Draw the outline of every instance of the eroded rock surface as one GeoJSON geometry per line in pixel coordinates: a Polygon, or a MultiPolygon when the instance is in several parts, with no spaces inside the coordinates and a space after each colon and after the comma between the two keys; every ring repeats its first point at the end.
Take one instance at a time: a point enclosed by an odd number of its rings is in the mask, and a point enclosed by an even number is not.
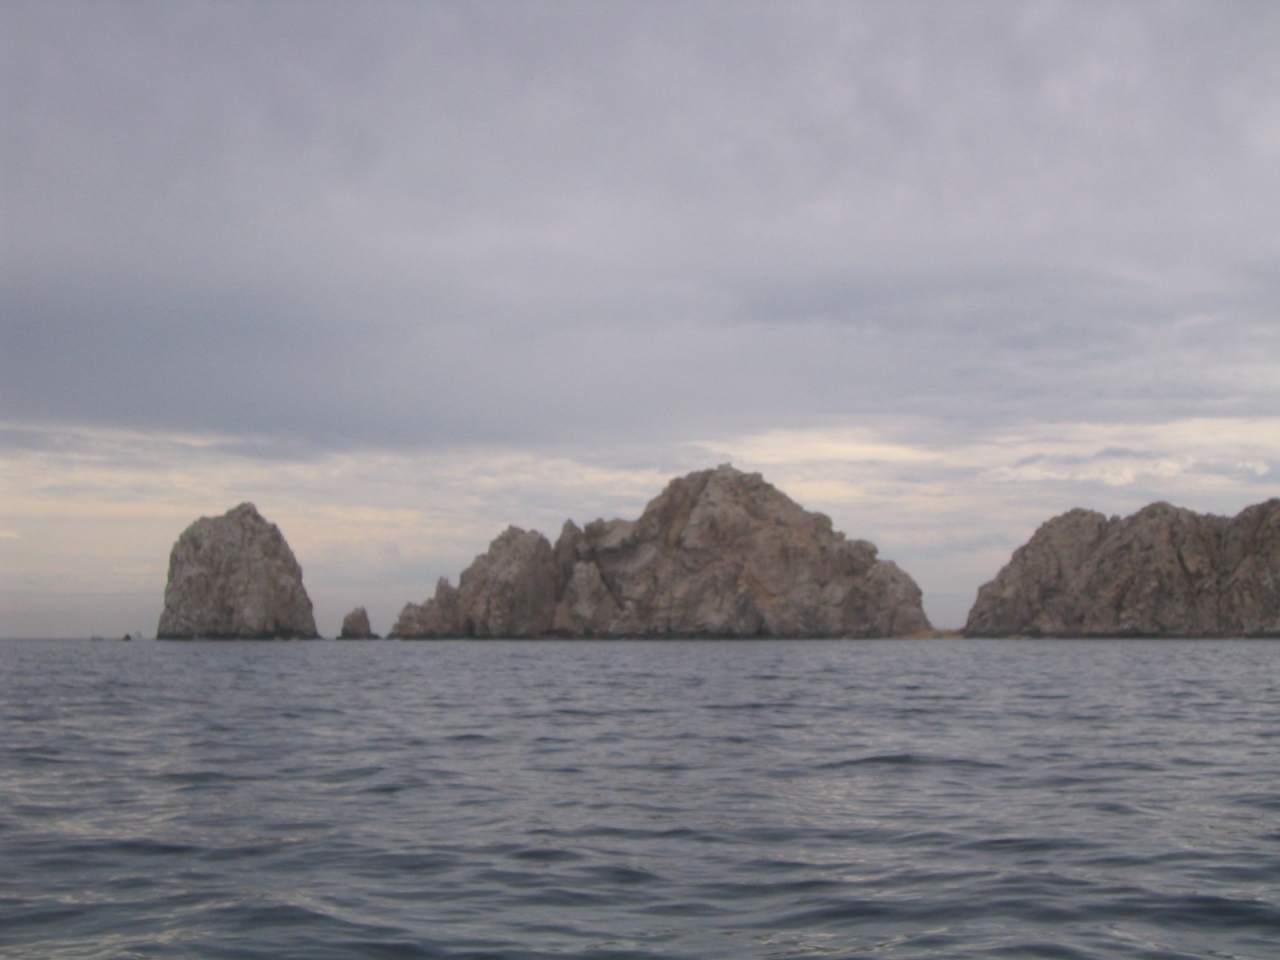
{"type": "Polygon", "coordinates": [[[1092,511],[1075,509],[1043,524],[992,581],[981,588],[964,631],[972,636],[1247,636],[1280,635],[1280,499],[1245,508],[1235,519],[1199,514],[1164,503],[1152,504],[1128,518],[1109,518],[1092,511]]]}
{"type": "Polygon", "coordinates": [[[279,529],[260,515],[252,503],[244,503],[220,517],[198,519],[182,533],[171,552],[164,608],[156,634],[159,639],[226,638],[312,638],[317,636],[312,606],[302,582],[302,571],[279,529]]]}
{"type": "Polygon", "coordinates": [[[898,636],[930,629],[916,583],[892,563],[878,560],[875,546],[833,531],[829,517],[806,511],[759,476],[724,466],[673,480],[636,521],[595,521],[582,528],[567,521],[554,548],[540,533],[509,528],[464,572],[456,589],[441,579],[432,599],[405,607],[392,635],[407,637],[472,636],[866,636],[898,636]]]}
{"type": "Polygon", "coordinates": [[[450,636],[487,637],[521,637],[545,635],[551,633],[558,586],[558,571],[551,546],[542,534],[511,526],[490,544],[488,552],[477,557],[460,578],[459,586],[455,589],[443,577],[437,584],[435,596],[421,605],[407,604],[392,631],[392,636],[413,637],[450,636]]]}
{"type": "Polygon", "coordinates": [[[367,612],[364,607],[357,607],[345,616],[338,639],[379,639],[378,635],[373,632],[367,612]]]}

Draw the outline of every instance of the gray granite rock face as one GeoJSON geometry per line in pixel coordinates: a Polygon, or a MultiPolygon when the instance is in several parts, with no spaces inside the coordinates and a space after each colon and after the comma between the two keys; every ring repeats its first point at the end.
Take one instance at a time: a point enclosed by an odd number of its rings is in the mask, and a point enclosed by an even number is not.
{"type": "Polygon", "coordinates": [[[1164,503],[1152,504],[1128,518],[1107,518],[1095,512],[1076,509],[1044,523],[990,583],[981,587],[964,631],[971,636],[1140,636],[1153,637],[1280,636],[1280,499],[1245,508],[1235,519],[1199,514],[1164,503]]]}
{"type": "Polygon", "coordinates": [[[198,519],[182,533],[171,552],[164,608],[157,631],[158,639],[229,638],[315,638],[317,634],[311,602],[302,583],[302,571],[279,529],[264,519],[252,503],[244,503],[220,517],[198,519]]]}
{"type": "Polygon", "coordinates": [[[929,630],[917,584],[894,564],[878,560],[872,543],[847,540],[824,515],[806,511],[760,477],[724,466],[673,480],[636,521],[594,521],[582,529],[567,521],[554,548],[541,534],[510,528],[463,574],[456,590],[442,579],[432,600],[406,606],[392,633],[397,636],[669,636],[750,637],[896,636],[929,630]]]}
{"type": "Polygon", "coordinates": [[[491,543],[488,552],[477,557],[462,575],[456,590],[444,578],[438,582],[435,597],[421,605],[407,604],[392,631],[392,636],[411,637],[449,636],[478,637],[523,637],[548,635],[551,631],[558,587],[558,571],[551,546],[542,534],[511,526],[491,543]]]}
{"type": "Polygon", "coordinates": [[[338,639],[351,639],[356,640],[379,639],[378,635],[373,632],[367,612],[364,607],[357,607],[344,617],[338,639]]]}

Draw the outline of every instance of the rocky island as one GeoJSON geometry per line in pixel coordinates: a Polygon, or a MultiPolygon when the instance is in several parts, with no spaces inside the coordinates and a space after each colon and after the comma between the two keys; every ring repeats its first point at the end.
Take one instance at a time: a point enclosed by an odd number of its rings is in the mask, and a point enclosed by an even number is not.
{"type": "Polygon", "coordinates": [[[338,639],[366,640],[371,639],[380,639],[378,635],[373,632],[367,612],[364,607],[357,607],[344,617],[338,639]]]}
{"type": "Polygon", "coordinates": [[[867,541],[846,539],[823,514],[806,511],[756,474],[746,474],[727,465],[674,479],[637,520],[597,520],[581,528],[568,520],[554,546],[541,533],[509,527],[462,573],[457,588],[441,578],[431,599],[405,606],[390,635],[405,638],[456,637],[892,637],[930,630],[917,583],[893,563],[877,559],[877,548],[867,541]]]}
{"type": "Polygon", "coordinates": [[[964,629],[968,636],[1169,637],[1280,636],[1280,499],[1250,506],[1233,518],[1201,514],[1156,502],[1124,520],[1079,508],[1043,524],[992,581],[981,588],[964,629]]]}
{"type": "Polygon", "coordinates": [[[318,636],[310,600],[303,585],[301,569],[278,527],[263,518],[252,503],[243,503],[217,518],[203,517],[191,524],[180,536],[171,551],[164,609],[158,625],[157,639],[229,639],[314,638],[318,636]]]}

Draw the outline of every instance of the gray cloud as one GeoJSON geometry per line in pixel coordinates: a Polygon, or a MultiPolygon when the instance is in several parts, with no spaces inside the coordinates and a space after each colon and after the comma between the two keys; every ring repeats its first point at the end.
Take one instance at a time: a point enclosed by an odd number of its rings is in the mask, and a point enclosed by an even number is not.
{"type": "Polygon", "coordinates": [[[1275,405],[1275,387],[1248,371],[1280,357],[1273,330],[1280,123],[1279,17],[1268,4],[996,4],[410,5],[104,4],[7,5],[9,132],[4,168],[13,240],[4,301],[5,411],[10,418],[277,433],[322,443],[589,442],[619,436],[667,440],[830,417],[912,415],[989,423],[1002,417],[1178,415],[1201,406],[1242,414],[1275,405]]]}
{"type": "MultiPolygon", "coordinates": [[[[981,448],[1000,432],[1056,424],[1157,424],[1192,418],[1269,418],[1280,400],[1280,233],[1280,11],[1267,2],[465,3],[16,2],[0,6],[2,261],[0,271],[0,421],[58,431],[85,428],[217,436],[235,462],[305,460],[359,448],[420,454],[463,447],[501,448],[618,467],[668,469],[768,432],[873,427],[881,439],[935,450],[981,448]]],[[[1041,460],[1020,465],[1027,516],[1086,488],[1115,502],[1114,478],[1154,453],[1080,443],[1064,454],[1026,445],[1041,460]]],[[[883,483],[965,486],[985,468],[963,456],[946,469],[902,466],[883,483]]],[[[1253,476],[1272,454],[1251,448],[1245,462],[1201,457],[1216,477],[1253,476]]],[[[971,527],[955,543],[988,544],[991,534],[971,527]]]]}

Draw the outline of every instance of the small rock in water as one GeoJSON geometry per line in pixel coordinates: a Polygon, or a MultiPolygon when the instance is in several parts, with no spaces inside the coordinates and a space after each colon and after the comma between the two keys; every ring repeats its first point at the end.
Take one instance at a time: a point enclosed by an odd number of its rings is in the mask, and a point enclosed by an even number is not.
{"type": "Polygon", "coordinates": [[[378,635],[372,631],[367,612],[364,607],[357,607],[344,617],[340,633],[338,639],[379,639],[378,635]]]}

